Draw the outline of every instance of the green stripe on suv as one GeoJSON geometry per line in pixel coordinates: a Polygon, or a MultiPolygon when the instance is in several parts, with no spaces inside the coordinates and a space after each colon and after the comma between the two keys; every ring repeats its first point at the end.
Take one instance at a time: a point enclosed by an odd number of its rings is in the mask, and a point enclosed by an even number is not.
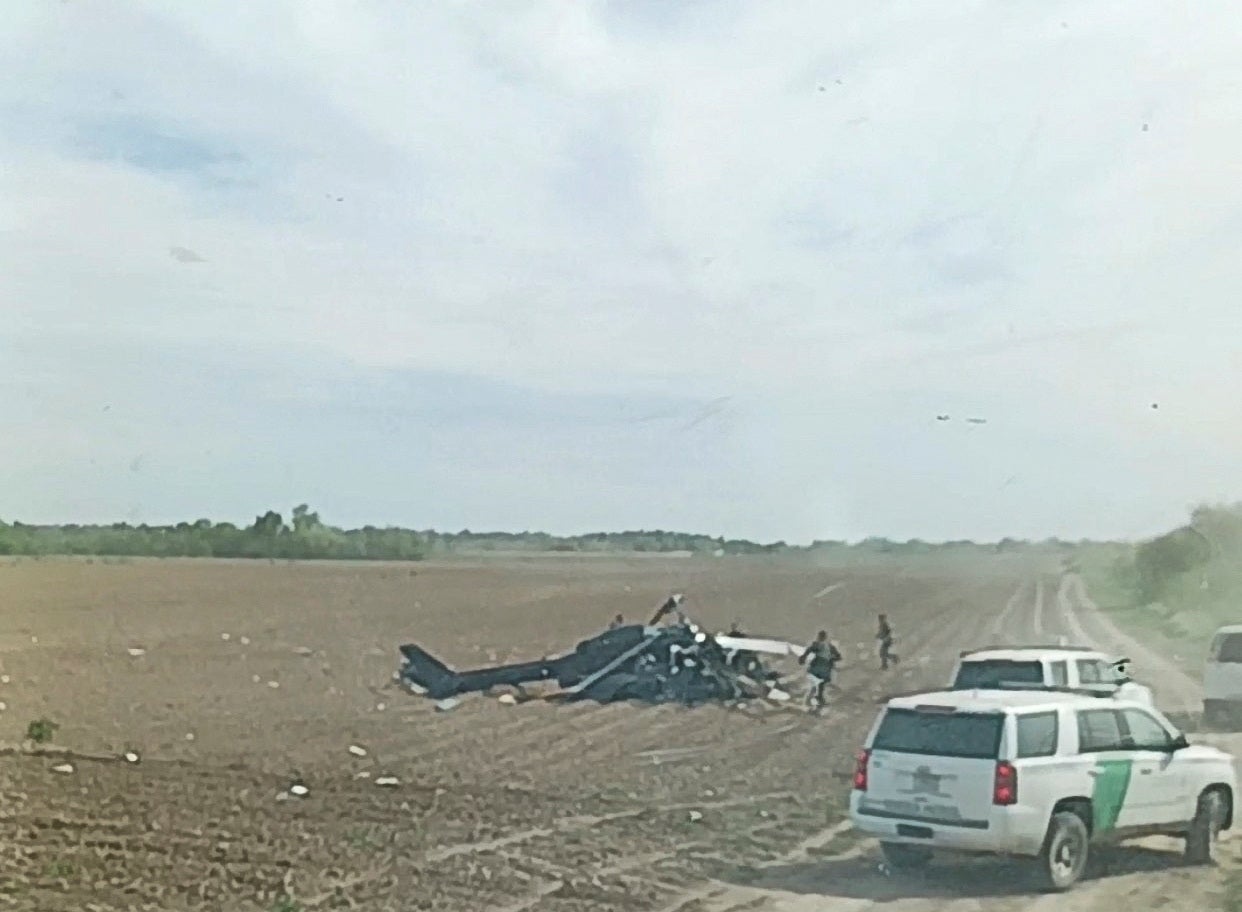
{"type": "Polygon", "coordinates": [[[1095,769],[1097,773],[1092,795],[1093,815],[1093,830],[1097,833],[1107,832],[1115,827],[1127,793],[1131,778],[1132,760],[1104,760],[1097,763],[1095,769]]]}

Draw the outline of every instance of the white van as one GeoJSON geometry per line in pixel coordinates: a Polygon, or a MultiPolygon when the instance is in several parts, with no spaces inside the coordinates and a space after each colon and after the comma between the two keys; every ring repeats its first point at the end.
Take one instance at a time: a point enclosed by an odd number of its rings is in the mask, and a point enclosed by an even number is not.
{"type": "Polygon", "coordinates": [[[1203,677],[1203,722],[1208,725],[1226,722],[1242,714],[1242,625],[1231,625],[1218,628],[1211,641],[1203,677]]]}

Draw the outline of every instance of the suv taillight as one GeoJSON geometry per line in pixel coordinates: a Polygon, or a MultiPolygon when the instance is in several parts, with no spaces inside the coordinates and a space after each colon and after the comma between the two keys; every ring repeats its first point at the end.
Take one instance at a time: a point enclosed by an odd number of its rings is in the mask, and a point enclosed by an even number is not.
{"type": "Polygon", "coordinates": [[[853,778],[853,789],[861,791],[866,791],[868,786],[868,770],[870,751],[865,749],[859,751],[856,756],[856,763],[853,778]]]}
{"type": "Polygon", "coordinates": [[[1007,806],[1016,804],[1018,791],[1017,770],[1010,762],[1001,761],[996,764],[994,777],[993,804],[1000,806],[1007,806]]]}

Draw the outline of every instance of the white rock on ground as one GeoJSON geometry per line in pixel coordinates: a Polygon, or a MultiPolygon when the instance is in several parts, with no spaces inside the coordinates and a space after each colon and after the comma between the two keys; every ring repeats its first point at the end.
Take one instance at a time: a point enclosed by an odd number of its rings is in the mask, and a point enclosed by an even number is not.
{"type": "Polygon", "coordinates": [[[135,751],[128,751],[123,756],[126,761],[132,764],[137,764],[140,760],[140,756],[135,751]]]}
{"type": "Polygon", "coordinates": [[[59,764],[52,767],[52,771],[61,774],[71,774],[76,770],[72,763],[62,763],[64,764],[59,764]]]}
{"type": "Polygon", "coordinates": [[[135,658],[140,657],[146,654],[146,649],[139,647],[130,647],[126,650],[130,656],[135,658]]]}
{"type": "Polygon", "coordinates": [[[400,785],[400,780],[394,776],[382,776],[376,778],[374,781],[376,786],[385,787],[395,787],[400,785]]]}
{"type": "Polygon", "coordinates": [[[697,822],[701,820],[703,816],[701,812],[693,810],[689,812],[688,818],[690,822],[697,822]]]}
{"type": "Polygon", "coordinates": [[[365,757],[368,753],[366,749],[358,745],[351,745],[348,749],[351,754],[358,757],[365,757]]]}
{"type": "Polygon", "coordinates": [[[514,695],[509,693],[504,693],[497,698],[499,703],[506,705],[516,705],[518,701],[514,695]]]}

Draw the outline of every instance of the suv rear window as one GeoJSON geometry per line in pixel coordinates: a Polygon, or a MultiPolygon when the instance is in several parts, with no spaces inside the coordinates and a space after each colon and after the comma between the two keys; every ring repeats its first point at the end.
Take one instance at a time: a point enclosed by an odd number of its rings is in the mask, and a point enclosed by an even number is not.
{"type": "Polygon", "coordinates": [[[1003,725],[1003,715],[993,714],[928,711],[898,708],[891,708],[886,711],[872,744],[873,750],[963,758],[992,759],[997,758],[1003,725]]]}
{"type": "Polygon", "coordinates": [[[1212,661],[1223,663],[1242,663],[1242,634],[1233,633],[1221,635],[1212,643],[1211,657],[1212,661]]]}
{"type": "Polygon", "coordinates": [[[1044,684],[1043,664],[1038,660],[995,660],[962,661],[954,682],[954,687],[960,689],[969,689],[995,687],[1006,684],[1044,684]]]}

